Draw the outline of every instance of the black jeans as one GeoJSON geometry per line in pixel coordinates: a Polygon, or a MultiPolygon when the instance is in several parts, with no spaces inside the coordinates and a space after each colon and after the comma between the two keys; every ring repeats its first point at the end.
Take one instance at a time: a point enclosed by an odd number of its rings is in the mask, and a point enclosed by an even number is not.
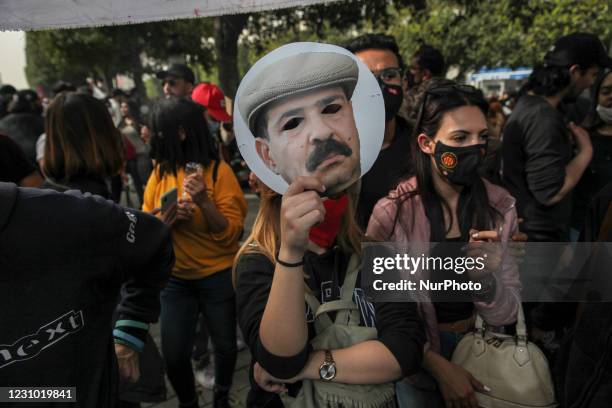
{"type": "Polygon", "coordinates": [[[168,377],[181,403],[190,403],[196,399],[195,383],[191,360],[195,337],[195,331],[199,314],[203,314],[214,348],[215,374],[215,386],[220,391],[229,391],[237,358],[235,296],[231,280],[231,269],[226,269],[205,278],[193,280],[185,280],[171,277],[161,295],[161,325],[162,351],[166,365],[168,377]]]}

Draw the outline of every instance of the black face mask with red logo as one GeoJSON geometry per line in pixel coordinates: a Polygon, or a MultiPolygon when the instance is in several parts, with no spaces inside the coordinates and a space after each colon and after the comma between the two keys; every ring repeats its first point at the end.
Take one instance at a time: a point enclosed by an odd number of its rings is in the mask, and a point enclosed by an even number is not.
{"type": "Polygon", "coordinates": [[[446,145],[439,141],[435,145],[434,157],[436,164],[441,173],[453,184],[465,186],[471,185],[478,176],[478,170],[482,162],[487,150],[487,144],[479,144],[463,147],[454,147],[446,145]]]}

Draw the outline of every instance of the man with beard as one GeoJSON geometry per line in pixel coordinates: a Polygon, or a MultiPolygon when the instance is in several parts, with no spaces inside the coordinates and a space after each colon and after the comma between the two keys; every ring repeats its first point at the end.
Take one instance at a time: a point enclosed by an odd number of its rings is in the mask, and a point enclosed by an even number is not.
{"type": "Polygon", "coordinates": [[[383,143],[379,154],[371,169],[361,180],[361,185],[357,211],[357,222],[365,230],[375,204],[395,187],[401,175],[410,171],[412,163],[410,137],[412,130],[408,123],[398,114],[407,85],[403,74],[405,67],[396,42],[393,37],[382,34],[365,34],[350,41],[345,47],[356,55],[372,72],[378,80],[383,94],[385,105],[385,130],[383,143]]]}
{"type": "Polygon", "coordinates": [[[174,96],[190,98],[195,85],[195,76],[192,70],[184,64],[172,64],[168,69],[157,72],[156,75],[158,79],[162,80],[163,92],[166,97],[174,96]]]}
{"type": "Polygon", "coordinates": [[[521,230],[527,234],[530,241],[551,242],[567,242],[572,207],[570,194],[580,179],[593,154],[591,143],[587,132],[573,123],[565,124],[563,115],[558,109],[561,103],[575,100],[584,90],[593,85],[600,68],[612,66],[612,60],[608,57],[604,46],[595,35],[584,33],[574,33],[558,39],[545,56],[543,64],[535,67],[524,89],[526,93],[521,97],[508,121],[504,132],[502,150],[504,183],[512,195],[516,198],[519,216],[524,219],[521,230]],[[577,154],[573,154],[572,135],[577,154]]]}
{"type": "Polygon", "coordinates": [[[351,57],[337,53],[321,52],[307,52],[282,59],[266,67],[249,82],[238,101],[240,111],[254,136],[257,153],[269,169],[278,174],[290,185],[297,176],[314,176],[319,178],[326,187],[325,195],[332,196],[342,192],[359,178],[361,172],[359,137],[353,114],[353,108],[350,100],[358,79],[358,66],[351,57]]]}

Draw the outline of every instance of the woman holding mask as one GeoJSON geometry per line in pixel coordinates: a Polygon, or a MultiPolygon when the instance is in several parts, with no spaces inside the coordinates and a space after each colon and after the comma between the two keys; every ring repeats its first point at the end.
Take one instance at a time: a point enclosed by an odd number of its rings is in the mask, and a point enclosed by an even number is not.
{"type": "Polygon", "coordinates": [[[228,396],[237,355],[236,332],[235,297],[231,280],[231,268],[243,227],[247,209],[246,201],[231,168],[216,155],[201,108],[192,101],[171,97],[159,101],[153,111],[151,131],[151,156],[156,164],[145,191],[143,209],[157,214],[171,228],[176,262],[167,285],[161,295],[161,325],[162,349],[167,368],[168,376],[182,407],[198,407],[198,401],[191,362],[191,358],[198,316],[203,313],[215,350],[215,384],[214,407],[228,407],[228,396]],[[173,188],[177,188],[177,200],[160,213],[161,197],[173,188]],[[202,171],[186,175],[186,168],[189,163],[200,164],[202,171]]]}
{"type": "MultiPolygon", "coordinates": [[[[481,93],[474,88],[450,82],[427,90],[422,103],[413,136],[414,174],[405,180],[386,198],[379,201],[368,224],[367,236],[381,241],[459,243],[455,245],[437,245],[432,251],[431,256],[481,256],[492,248],[482,246],[483,241],[509,241],[518,224],[513,198],[504,190],[478,177],[478,169],[486,152],[488,134],[486,116],[488,106],[481,93]],[[457,253],[436,254],[440,247],[457,253]],[[467,250],[464,255],[458,248],[464,244],[467,250]]],[[[448,278],[471,280],[481,283],[481,290],[461,294],[465,297],[463,302],[425,302],[419,304],[421,313],[425,320],[431,348],[425,353],[423,366],[436,381],[440,393],[425,390],[405,381],[398,383],[398,400],[401,407],[421,406],[434,407],[478,407],[474,391],[487,392],[486,379],[476,379],[467,371],[449,361],[460,337],[473,326],[475,311],[489,324],[497,327],[515,322],[520,299],[520,284],[517,266],[499,264],[499,256],[490,255],[484,271],[469,271],[461,276],[450,270],[448,278]],[[495,257],[498,262],[490,262],[495,257]]],[[[443,272],[432,270],[432,274],[444,278],[443,272]]]]}
{"type": "MultiPolygon", "coordinates": [[[[336,198],[323,200],[318,193],[324,192],[324,187],[316,177],[299,177],[289,187],[284,196],[278,195],[262,184],[260,209],[251,233],[237,256],[234,269],[239,323],[252,353],[252,386],[246,406],[282,406],[281,400],[274,393],[282,391],[286,383],[291,397],[312,390],[312,384],[329,386],[325,405],[332,407],[374,406],[385,407],[394,405],[394,389],[390,382],[416,372],[420,364],[424,345],[424,334],[414,303],[371,303],[365,298],[358,275],[359,256],[363,237],[355,223],[353,204],[346,193],[336,198]],[[332,307],[339,302],[349,302],[357,312],[349,330],[361,333],[370,329],[369,340],[356,341],[340,346],[321,347],[316,339],[321,340],[321,317],[315,318],[313,311],[332,307]],[[367,400],[356,402],[359,386],[381,384],[370,389],[367,400]]],[[[336,315],[341,315],[345,310],[337,310],[336,315]]]]}

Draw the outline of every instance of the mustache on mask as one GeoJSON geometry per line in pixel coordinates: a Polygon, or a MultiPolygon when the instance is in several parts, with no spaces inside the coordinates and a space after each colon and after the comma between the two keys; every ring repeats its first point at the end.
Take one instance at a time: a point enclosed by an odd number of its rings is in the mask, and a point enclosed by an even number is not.
{"type": "Polygon", "coordinates": [[[352,149],[344,143],[330,137],[323,141],[315,141],[315,150],[310,156],[306,164],[307,171],[314,172],[321,163],[334,154],[338,154],[350,157],[352,154],[352,149]]]}

